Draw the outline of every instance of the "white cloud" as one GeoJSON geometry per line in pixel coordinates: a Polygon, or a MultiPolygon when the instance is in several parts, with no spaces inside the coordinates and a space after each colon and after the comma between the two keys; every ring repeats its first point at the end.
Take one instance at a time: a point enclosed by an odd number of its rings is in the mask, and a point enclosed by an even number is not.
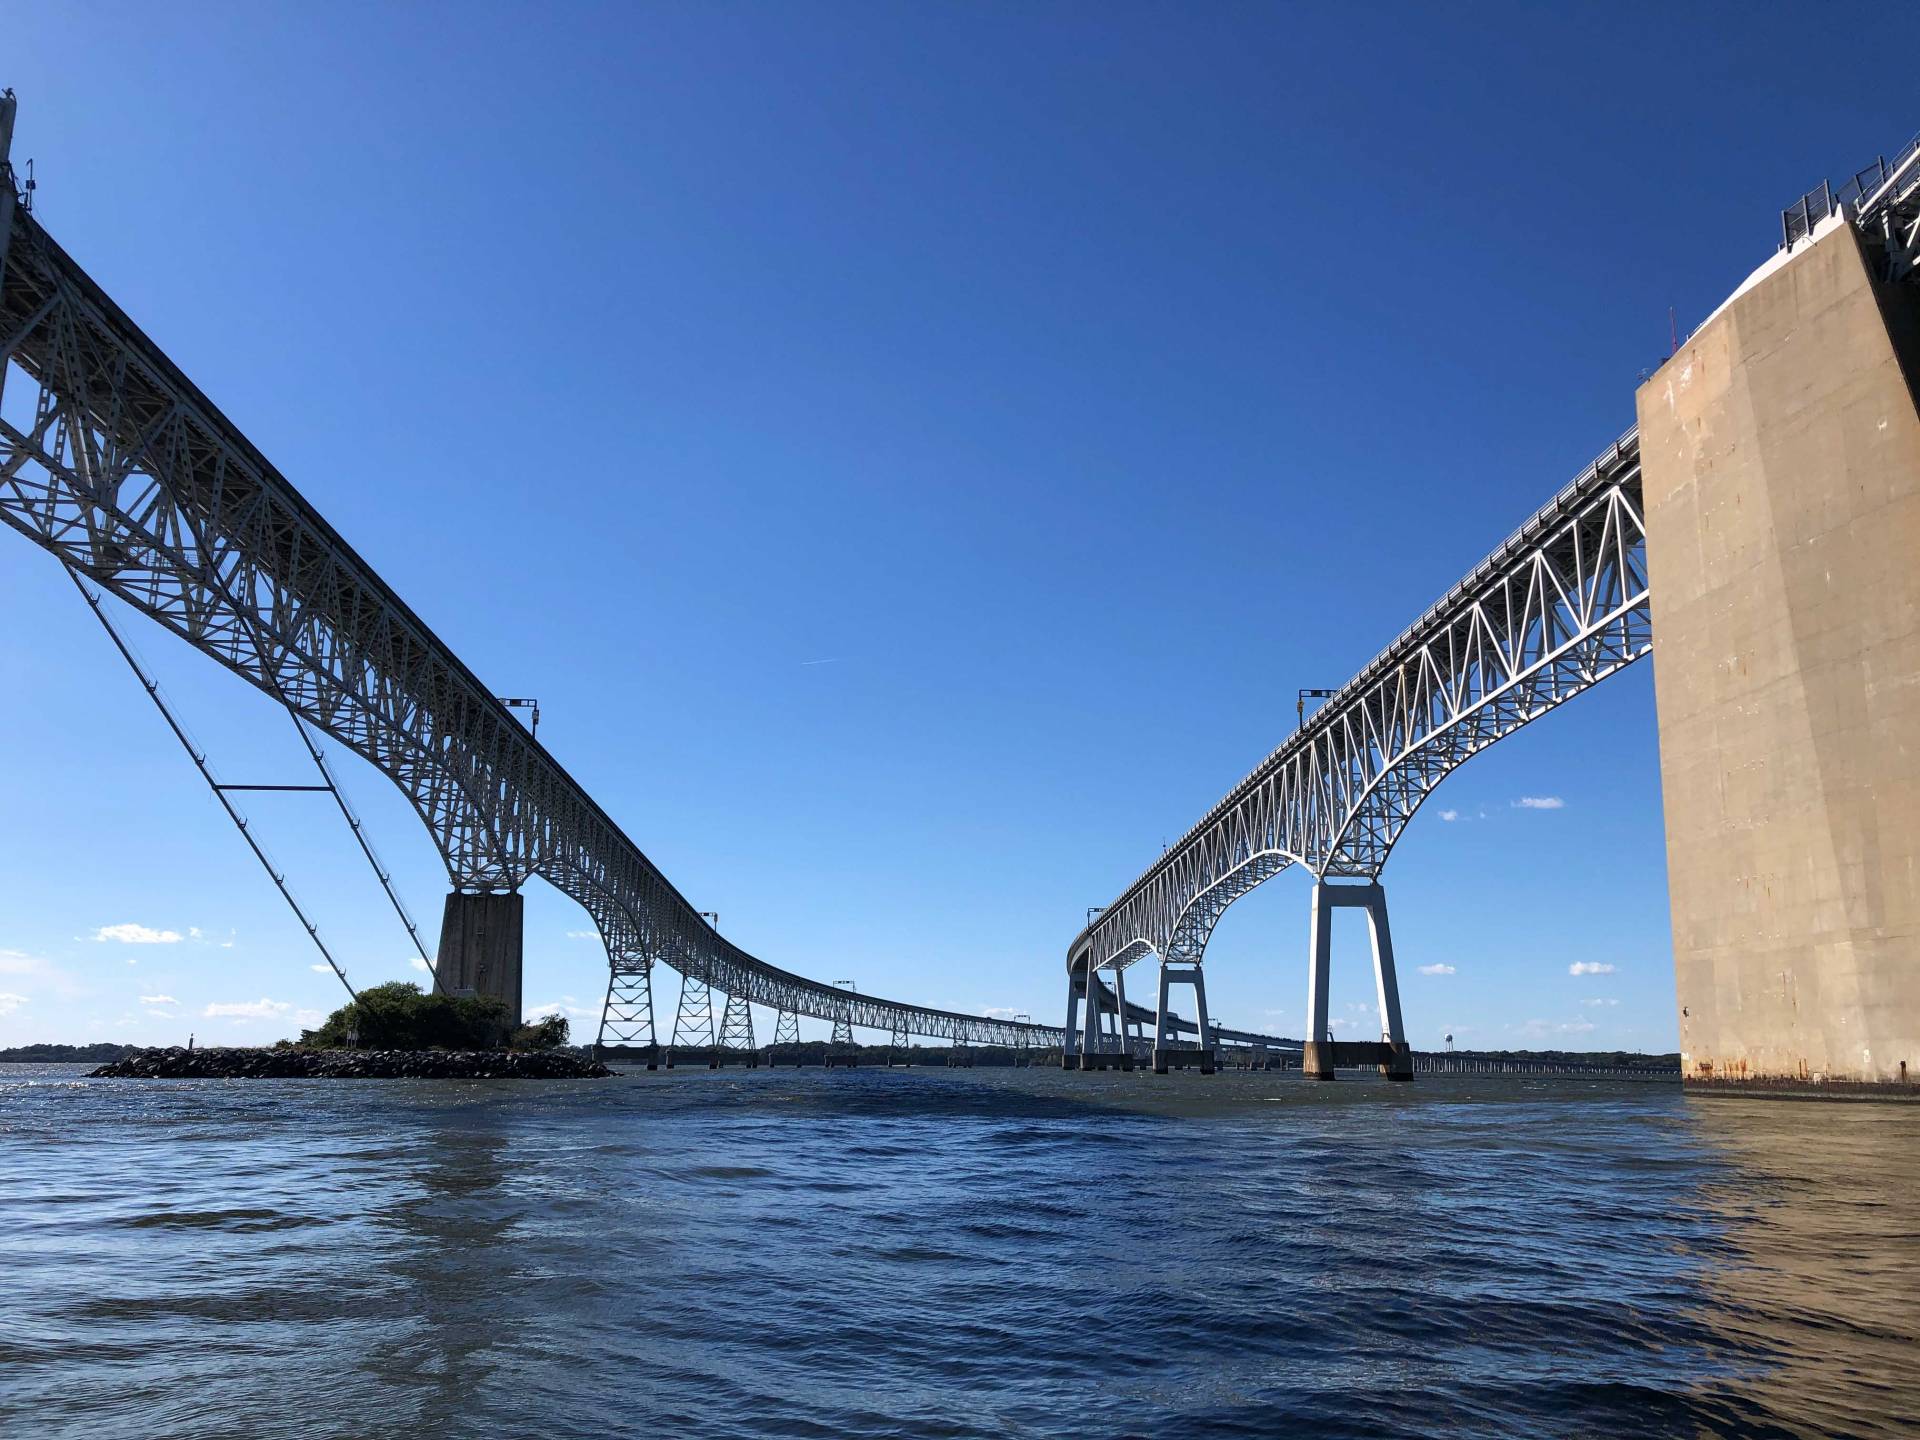
{"type": "Polygon", "coordinates": [[[11,992],[0,992],[0,1015],[10,1014],[21,1005],[29,1003],[29,997],[11,992]]]}
{"type": "Polygon", "coordinates": [[[1442,963],[1418,966],[1418,972],[1423,975],[1436,976],[1448,976],[1456,973],[1456,967],[1450,964],[1442,963]]]}
{"type": "Polygon", "coordinates": [[[134,923],[124,923],[100,927],[92,938],[97,942],[112,942],[126,944],[168,944],[180,942],[183,937],[178,931],[157,929],[134,923]]]}
{"type": "Polygon", "coordinates": [[[1592,1022],[1584,1021],[1561,1023],[1557,1028],[1562,1033],[1584,1033],[1593,1031],[1596,1027],[1592,1022]]]}
{"type": "Polygon", "coordinates": [[[16,949],[0,949],[0,974],[24,974],[37,970],[44,962],[38,958],[16,949]]]}
{"type": "Polygon", "coordinates": [[[1596,998],[1583,999],[1582,1004],[1587,1007],[1610,1007],[1617,1006],[1619,1002],[1614,998],[1596,998]]]}
{"type": "Polygon", "coordinates": [[[1564,808],[1564,800],[1557,796],[1524,796],[1513,802],[1514,808],[1538,810],[1556,810],[1564,808]]]}
{"type": "Polygon", "coordinates": [[[213,1003],[208,1005],[203,1012],[204,1018],[271,1019],[282,1017],[293,1008],[290,1002],[280,1002],[263,997],[259,1001],[245,1002],[213,1003]]]}
{"type": "Polygon", "coordinates": [[[328,974],[332,973],[332,967],[324,962],[314,962],[309,967],[312,971],[323,974],[328,974]]]}
{"type": "Polygon", "coordinates": [[[1574,962],[1569,967],[1569,975],[1577,977],[1587,975],[1604,975],[1614,973],[1616,968],[1613,964],[1604,962],[1574,962]]]}
{"type": "Polygon", "coordinates": [[[188,933],[189,938],[197,941],[203,939],[203,933],[199,926],[190,926],[188,933]]]}
{"type": "Polygon", "coordinates": [[[417,956],[411,958],[411,965],[415,970],[423,972],[430,972],[431,968],[424,958],[417,956]]]}
{"type": "Polygon", "coordinates": [[[565,932],[565,938],[580,940],[596,940],[600,938],[597,932],[591,931],[570,930],[565,932]]]}
{"type": "Polygon", "coordinates": [[[139,997],[140,1004],[153,1006],[162,1005],[173,1005],[179,1003],[173,996],[162,994],[144,995],[139,997]]]}
{"type": "Polygon", "coordinates": [[[980,1012],[984,1017],[1009,1020],[1018,1015],[1025,1013],[1013,1007],[987,1007],[980,1012]]]}
{"type": "Polygon", "coordinates": [[[1439,812],[1440,819],[1445,822],[1455,822],[1459,817],[1459,812],[1455,809],[1444,809],[1439,812]]]}

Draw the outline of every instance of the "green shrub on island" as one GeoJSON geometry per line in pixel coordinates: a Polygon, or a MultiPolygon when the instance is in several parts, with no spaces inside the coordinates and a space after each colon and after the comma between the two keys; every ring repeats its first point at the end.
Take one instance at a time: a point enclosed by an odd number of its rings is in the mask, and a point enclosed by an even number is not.
{"type": "MultiPolygon", "coordinates": [[[[300,1045],[305,1048],[321,1048],[489,1050],[503,1048],[519,1035],[505,1001],[497,997],[426,994],[413,982],[395,981],[362,990],[356,999],[334,1011],[318,1028],[302,1031],[300,1045]]],[[[522,1032],[539,1027],[519,1027],[522,1032]]]]}
{"type": "Polygon", "coordinates": [[[538,1051],[551,1051],[567,1045],[570,1037],[570,1022],[561,1015],[549,1015],[534,1023],[521,1025],[511,1036],[510,1047],[515,1050],[538,1051]]]}

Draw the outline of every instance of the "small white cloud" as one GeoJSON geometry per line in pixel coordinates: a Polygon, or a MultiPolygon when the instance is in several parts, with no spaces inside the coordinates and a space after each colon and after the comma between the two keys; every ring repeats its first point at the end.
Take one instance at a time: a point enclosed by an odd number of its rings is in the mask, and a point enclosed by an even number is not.
{"type": "Polygon", "coordinates": [[[1456,973],[1456,967],[1450,964],[1442,963],[1418,966],[1418,972],[1423,975],[1436,976],[1449,976],[1456,973]]]}
{"type": "Polygon", "coordinates": [[[1440,819],[1445,822],[1453,822],[1459,819],[1459,812],[1455,809],[1444,809],[1439,812],[1440,819]]]}
{"type": "Polygon", "coordinates": [[[229,1018],[245,1020],[280,1018],[293,1008],[290,1002],[280,1002],[263,997],[259,1001],[245,1002],[213,1003],[208,1005],[203,1012],[204,1018],[229,1018]]]}
{"type": "Polygon", "coordinates": [[[414,956],[410,961],[412,968],[418,971],[425,972],[430,972],[430,966],[422,957],[414,956]]]}
{"type": "Polygon", "coordinates": [[[311,964],[309,968],[315,972],[323,974],[328,974],[332,973],[332,967],[323,962],[316,962],[311,964]]]}
{"type": "Polygon", "coordinates": [[[980,1012],[985,1018],[1006,1019],[1011,1019],[1020,1014],[1024,1013],[1012,1007],[987,1007],[980,1012]]]}
{"type": "Polygon", "coordinates": [[[1564,808],[1564,800],[1557,796],[1524,796],[1513,802],[1514,808],[1538,810],[1556,810],[1564,808]]]}
{"type": "Polygon", "coordinates": [[[0,949],[0,974],[24,974],[36,970],[44,963],[38,958],[16,949],[0,949]]]}
{"type": "Polygon", "coordinates": [[[1590,1007],[1613,1007],[1618,1005],[1618,1000],[1614,998],[1587,998],[1582,1001],[1583,1006],[1590,1007]]]}
{"type": "Polygon", "coordinates": [[[112,942],[126,944],[168,944],[180,942],[183,937],[178,931],[157,929],[134,923],[124,923],[100,927],[92,938],[97,942],[112,942]]]}
{"type": "Polygon", "coordinates": [[[0,1015],[10,1014],[20,1006],[29,1003],[29,997],[11,992],[0,992],[0,1015]]]}
{"type": "Polygon", "coordinates": [[[565,932],[565,938],[577,940],[596,940],[600,938],[596,931],[569,930],[565,932]]]}
{"type": "Polygon", "coordinates": [[[1576,977],[1588,975],[1604,975],[1614,973],[1616,968],[1613,964],[1604,962],[1574,962],[1569,967],[1569,974],[1576,977]]]}
{"type": "Polygon", "coordinates": [[[1561,1023],[1557,1028],[1561,1033],[1583,1033],[1590,1032],[1596,1028],[1592,1022],[1584,1021],[1561,1023]]]}
{"type": "Polygon", "coordinates": [[[179,1003],[173,996],[162,994],[144,995],[139,997],[140,1003],[148,1006],[163,1005],[173,1005],[179,1003]]]}
{"type": "Polygon", "coordinates": [[[203,933],[199,926],[189,927],[188,935],[190,939],[197,940],[203,939],[203,933]]]}

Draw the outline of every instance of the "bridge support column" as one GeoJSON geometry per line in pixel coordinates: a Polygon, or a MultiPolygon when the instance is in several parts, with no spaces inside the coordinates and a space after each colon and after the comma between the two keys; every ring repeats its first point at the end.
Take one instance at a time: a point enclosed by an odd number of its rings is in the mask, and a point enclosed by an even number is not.
{"type": "Polygon", "coordinates": [[[522,1013],[523,897],[518,893],[473,893],[456,891],[447,897],[438,947],[436,970],[440,989],[451,995],[467,994],[498,997],[506,1002],[512,1024],[518,1026],[522,1013]]]}
{"type": "Polygon", "coordinates": [[[1154,1074],[1165,1074],[1175,1066],[1196,1065],[1202,1075],[1215,1073],[1216,1063],[1213,1032],[1207,1009],[1202,968],[1199,964],[1162,961],[1160,974],[1155,1036],[1151,1056],[1154,1074]],[[1198,1031],[1197,1047],[1191,1049],[1177,1046],[1169,997],[1171,987],[1178,982],[1193,987],[1198,1031]]]}
{"type": "Polygon", "coordinates": [[[1376,882],[1370,888],[1372,893],[1367,909],[1374,959],[1377,999],[1384,1040],[1390,1046],[1389,1057],[1380,1064],[1380,1073],[1390,1080],[1409,1081],[1413,1078],[1411,1050],[1405,1039],[1390,930],[1383,887],[1376,882]]]}
{"type": "Polygon", "coordinates": [[[1078,1067],[1083,1070],[1094,1068],[1097,1063],[1095,1057],[1101,1052],[1100,1023],[1100,995],[1096,972],[1090,955],[1085,975],[1085,1013],[1078,1067]]]}
{"type": "Polygon", "coordinates": [[[1336,908],[1363,908],[1368,914],[1378,1000],[1385,1050],[1380,1069],[1391,1080],[1410,1080],[1413,1074],[1410,1050],[1404,1036],[1384,888],[1377,883],[1335,884],[1322,879],[1313,887],[1310,932],[1308,1035],[1303,1047],[1302,1070],[1306,1078],[1332,1081],[1335,1077],[1335,1047],[1330,1033],[1329,1008],[1332,911],[1336,908]]]}
{"type": "Polygon", "coordinates": [[[600,1029],[594,1047],[595,1057],[604,1061],[610,1057],[643,1059],[647,1070],[658,1070],[658,1052],[651,993],[651,964],[643,960],[636,964],[628,961],[624,969],[621,957],[610,955],[610,976],[600,1029]]]}
{"type": "Polygon", "coordinates": [[[1850,1084],[1910,1093],[1920,1065],[1920,800],[1914,756],[1920,753],[1920,565],[1920,412],[1920,287],[1883,280],[1884,248],[1836,218],[1763,265],[1638,392],[1638,404],[1679,1038],[1686,1084],[1831,1092],[1850,1084]]]}
{"type": "Polygon", "coordinates": [[[1076,975],[1070,970],[1068,976],[1067,1011],[1062,1042],[1062,1068],[1068,1070],[1077,1069],[1079,1053],[1079,1035],[1081,991],[1076,975]]]}
{"type": "Polygon", "coordinates": [[[1114,1024],[1117,1051],[1120,1057],[1120,1069],[1129,1070],[1133,1069],[1134,1058],[1127,1017],[1127,1004],[1124,982],[1124,968],[1116,964],[1112,969],[1114,993],[1115,997],[1114,1024]]]}

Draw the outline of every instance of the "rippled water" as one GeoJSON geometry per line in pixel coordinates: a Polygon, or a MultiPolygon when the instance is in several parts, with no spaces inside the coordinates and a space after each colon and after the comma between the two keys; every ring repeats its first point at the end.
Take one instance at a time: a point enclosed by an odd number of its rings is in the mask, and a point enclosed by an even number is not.
{"type": "Polygon", "coordinates": [[[0,1434],[41,1436],[655,1434],[677,1436],[1276,1435],[1913,1435],[1919,1413],[1920,1107],[1687,1098],[1661,1084],[1476,1077],[1312,1085],[1292,1075],[1064,1075],[1056,1071],[673,1072],[596,1082],[85,1081],[70,1069],[0,1066],[0,1434]]]}

